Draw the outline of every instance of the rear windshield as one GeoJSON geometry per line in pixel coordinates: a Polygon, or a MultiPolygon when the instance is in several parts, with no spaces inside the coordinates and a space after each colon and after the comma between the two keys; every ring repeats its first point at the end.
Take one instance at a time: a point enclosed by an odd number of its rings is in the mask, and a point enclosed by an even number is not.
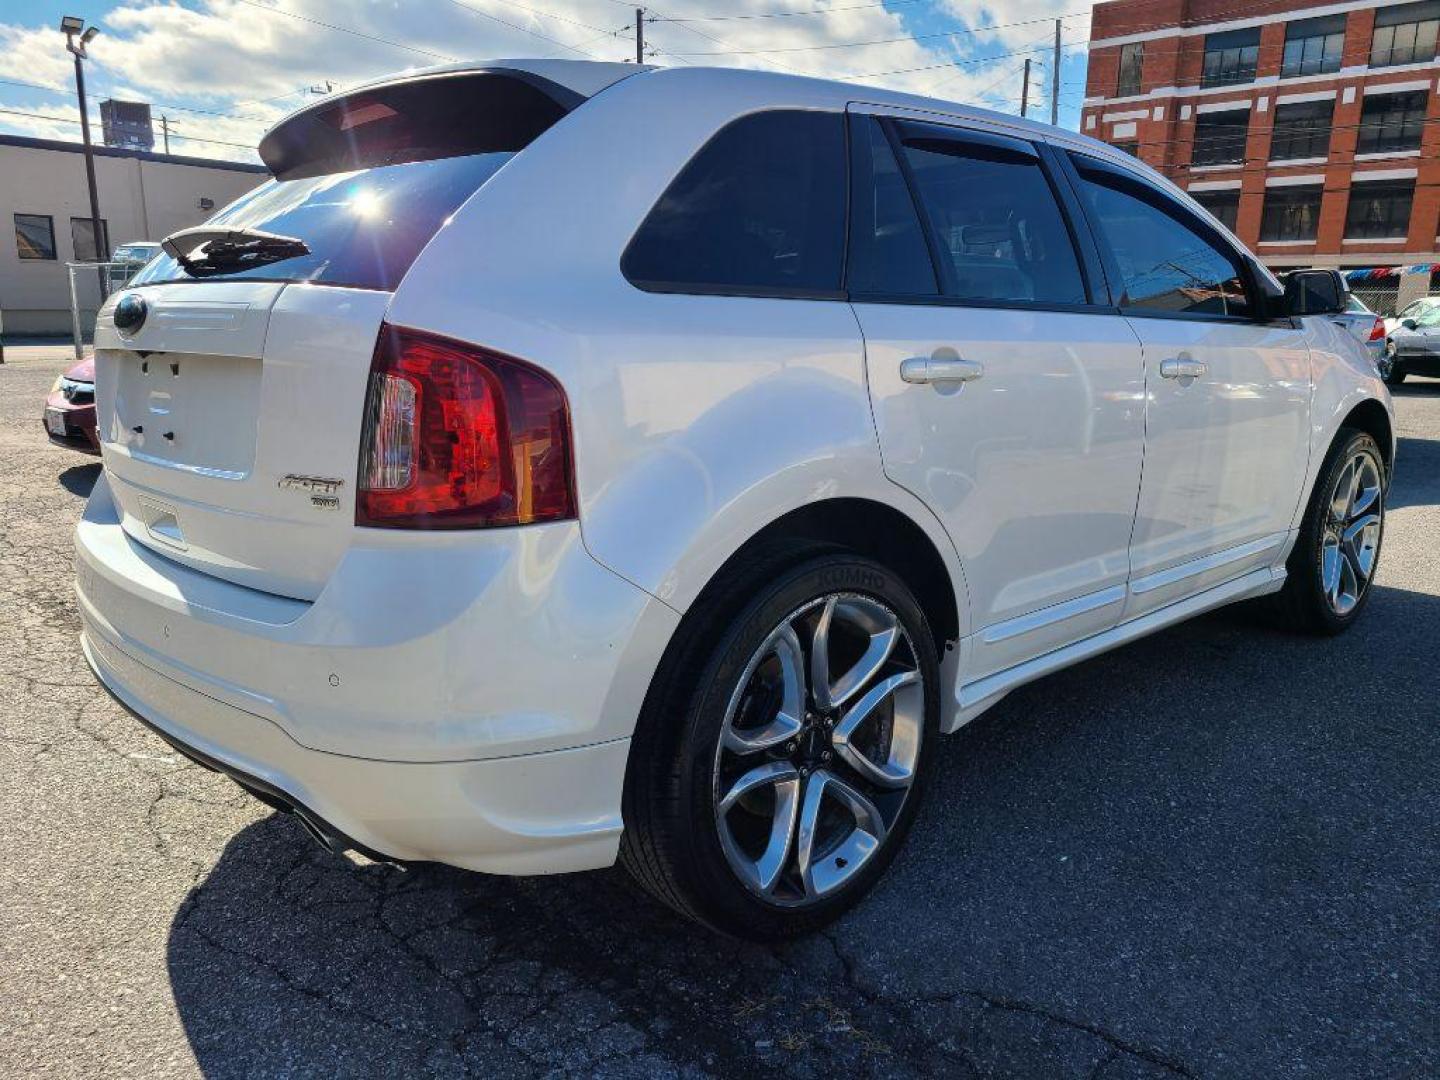
{"type": "MultiPolygon", "coordinates": [[[[221,274],[208,274],[203,280],[240,279],[315,283],[390,291],[395,288],[417,256],[450,215],[515,153],[493,152],[390,165],[283,181],[268,181],[219,212],[206,224],[245,227],[302,240],[309,249],[307,254],[221,274]]],[[[164,253],[144,267],[128,284],[137,285],[194,280],[171,255],[164,253]]]]}

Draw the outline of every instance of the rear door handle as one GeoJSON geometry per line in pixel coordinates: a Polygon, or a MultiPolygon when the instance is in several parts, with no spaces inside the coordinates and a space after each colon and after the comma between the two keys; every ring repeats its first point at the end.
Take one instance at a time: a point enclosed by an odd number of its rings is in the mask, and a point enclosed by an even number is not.
{"type": "Polygon", "coordinates": [[[983,377],[984,369],[980,362],[953,357],[932,357],[909,357],[900,364],[900,374],[903,381],[912,384],[922,384],[971,381],[983,377]]]}
{"type": "Polygon", "coordinates": [[[1186,357],[1162,360],[1160,367],[1160,374],[1162,378],[1171,379],[1194,379],[1205,375],[1208,369],[1205,363],[1186,357]]]}

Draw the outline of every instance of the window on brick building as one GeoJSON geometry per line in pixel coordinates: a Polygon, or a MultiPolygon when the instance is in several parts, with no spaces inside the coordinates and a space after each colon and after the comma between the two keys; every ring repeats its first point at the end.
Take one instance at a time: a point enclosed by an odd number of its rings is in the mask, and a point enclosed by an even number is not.
{"type": "Polygon", "coordinates": [[[1260,37],[1260,27],[1239,30],[1207,35],[1205,39],[1202,78],[1202,86],[1214,86],[1254,81],[1257,66],[1260,37]]]}
{"type": "Polygon", "coordinates": [[[1270,159],[1276,161],[1311,158],[1323,158],[1328,156],[1333,116],[1334,98],[1326,100],[1280,104],[1275,109],[1270,159]]]}
{"type": "Polygon", "coordinates": [[[1228,229],[1234,233],[1238,217],[1238,206],[1240,193],[1238,189],[1227,190],[1192,192],[1192,197],[1228,229]]]}
{"type": "Polygon", "coordinates": [[[1274,242],[1311,242],[1317,238],[1323,187],[1317,184],[1312,186],[1272,187],[1266,190],[1262,215],[1260,240],[1274,242]]]}
{"type": "Polygon", "coordinates": [[[1440,29],[1440,0],[1421,0],[1423,2],[1380,8],[1376,14],[1370,61],[1372,67],[1390,66],[1431,61],[1436,57],[1437,33],[1440,29]]]}
{"type": "Polygon", "coordinates": [[[1111,143],[1115,148],[1135,157],[1139,158],[1139,144],[1138,140],[1125,140],[1111,143]]]}
{"type": "Polygon", "coordinates": [[[1120,54],[1117,96],[1128,96],[1141,93],[1143,61],[1143,43],[1136,42],[1123,45],[1120,54]]]}
{"type": "Polygon", "coordinates": [[[1344,233],[1346,239],[1384,239],[1403,238],[1407,235],[1415,185],[1413,180],[1354,183],[1351,189],[1344,233]]]}
{"type": "Polygon", "coordinates": [[[1244,160],[1249,118],[1249,109],[1237,109],[1197,114],[1192,153],[1192,165],[1213,165],[1239,163],[1244,160]]]}
{"type": "Polygon", "coordinates": [[[1420,149],[1428,101],[1428,90],[1409,92],[1367,95],[1364,100],[1356,150],[1359,154],[1400,152],[1420,149]]]}
{"type": "Polygon", "coordinates": [[[1287,24],[1281,75],[1287,77],[1336,72],[1340,70],[1345,36],[1346,17],[1343,13],[1324,17],[1292,21],[1287,24]]]}

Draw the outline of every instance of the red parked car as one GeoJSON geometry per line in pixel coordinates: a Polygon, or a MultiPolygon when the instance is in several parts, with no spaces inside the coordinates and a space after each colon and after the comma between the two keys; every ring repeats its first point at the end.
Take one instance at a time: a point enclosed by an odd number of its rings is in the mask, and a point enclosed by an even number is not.
{"type": "Polygon", "coordinates": [[[94,378],[94,359],[90,356],[70,369],[57,380],[46,399],[42,425],[53,443],[98,456],[100,448],[97,432],[94,378]]]}

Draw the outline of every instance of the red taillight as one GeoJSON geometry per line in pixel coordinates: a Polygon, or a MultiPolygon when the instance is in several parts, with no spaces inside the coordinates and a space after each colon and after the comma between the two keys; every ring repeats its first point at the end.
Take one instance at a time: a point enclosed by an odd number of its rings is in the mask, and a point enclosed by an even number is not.
{"type": "Polygon", "coordinates": [[[1370,342],[1382,340],[1386,337],[1384,319],[1377,317],[1368,338],[1370,342]]]}
{"type": "Polygon", "coordinates": [[[507,526],[574,517],[568,413],[564,392],[549,376],[518,360],[444,338],[384,326],[372,361],[361,446],[356,524],[366,526],[437,529],[507,526]]]}

